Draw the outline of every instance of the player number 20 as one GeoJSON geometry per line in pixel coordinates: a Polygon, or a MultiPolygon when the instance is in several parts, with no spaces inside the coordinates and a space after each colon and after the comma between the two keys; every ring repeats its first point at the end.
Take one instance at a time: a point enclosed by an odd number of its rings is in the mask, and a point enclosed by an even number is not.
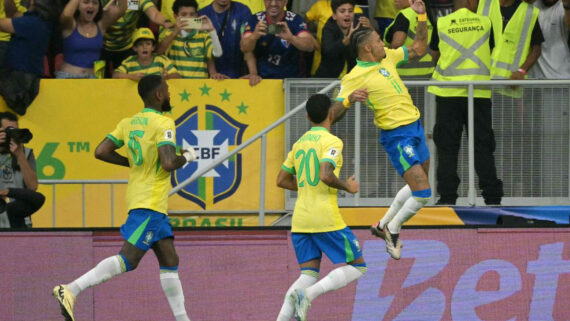
{"type": "Polygon", "coordinates": [[[320,167],[318,158],[315,149],[312,148],[307,151],[303,150],[299,150],[294,157],[297,159],[301,158],[299,166],[299,170],[297,175],[298,187],[304,187],[306,178],[307,183],[312,186],[316,186],[319,182],[319,171],[320,167]],[[311,162],[313,163],[313,167],[314,171],[311,171],[311,162]],[[303,180],[303,174],[305,174],[305,178],[303,180]]]}
{"type": "Polygon", "coordinates": [[[130,131],[129,136],[128,147],[131,152],[133,156],[133,161],[136,166],[140,166],[143,162],[143,156],[142,149],[140,143],[137,138],[142,138],[145,132],[140,130],[130,131]]]}

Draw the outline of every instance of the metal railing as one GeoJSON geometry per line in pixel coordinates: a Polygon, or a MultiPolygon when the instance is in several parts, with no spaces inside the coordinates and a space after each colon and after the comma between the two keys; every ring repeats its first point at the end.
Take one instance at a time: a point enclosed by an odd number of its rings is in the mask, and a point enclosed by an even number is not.
{"type": "MultiPolygon", "coordinates": [[[[431,152],[430,181],[434,194],[431,205],[437,199],[435,173],[437,158],[435,146],[432,139],[432,129],[435,122],[435,97],[427,92],[428,85],[463,87],[469,90],[469,129],[463,140],[459,157],[458,172],[462,181],[459,188],[458,205],[472,205],[483,204],[482,198],[478,197],[474,160],[473,110],[474,106],[473,90],[479,86],[491,86],[493,90],[493,123],[497,144],[495,155],[499,177],[504,181],[505,195],[502,205],[553,205],[570,203],[570,181],[568,177],[570,153],[569,117],[570,111],[570,80],[530,80],[514,81],[506,80],[494,81],[450,82],[420,81],[404,81],[416,105],[420,109],[429,147],[431,152]],[[521,98],[512,98],[501,94],[502,87],[520,85],[521,98]]],[[[361,184],[360,192],[355,195],[339,192],[339,206],[388,206],[396,193],[405,183],[396,173],[378,142],[378,130],[372,123],[372,112],[356,104],[346,115],[344,119],[333,126],[332,132],[345,141],[343,169],[341,179],[354,173],[361,184]]],[[[323,79],[286,80],[286,97],[293,97],[292,101],[286,104],[286,110],[290,110],[298,103],[305,99],[331,80],[323,79]]],[[[287,125],[285,147],[287,151],[303,132],[310,128],[304,114],[294,116],[287,125]]],[[[296,193],[287,191],[286,196],[286,209],[292,209],[296,198],[296,193]]],[[[332,99],[337,95],[334,91],[329,93],[332,99]]]]}
{"type": "MultiPolygon", "coordinates": [[[[221,156],[176,186],[168,194],[172,195],[256,141],[260,139],[260,171],[259,208],[254,210],[214,211],[172,211],[168,214],[239,214],[259,212],[259,226],[265,225],[265,213],[285,213],[287,209],[291,209],[295,199],[295,194],[291,192],[286,193],[286,209],[268,211],[265,207],[265,192],[267,137],[269,132],[290,119],[286,127],[285,144],[286,153],[292,144],[309,126],[304,114],[298,115],[303,109],[308,96],[317,93],[326,93],[333,96],[340,83],[338,80],[322,79],[288,79],[284,80],[286,114],[257,134],[231,151],[221,156]],[[295,94],[291,89],[295,86],[303,87],[304,95],[295,94]]],[[[422,112],[426,132],[429,139],[435,116],[433,102],[425,92],[428,85],[463,87],[467,87],[469,94],[468,104],[469,122],[466,148],[467,156],[467,205],[475,205],[477,196],[474,160],[473,89],[478,86],[549,86],[570,91],[570,80],[506,81],[441,82],[427,81],[405,81],[407,88],[423,87],[423,103],[415,102],[422,112]]],[[[345,160],[350,159],[352,163],[345,161],[345,167],[350,167],[343,173],[354,171],[357,178],[380,181],[381,175],[361,175],[367,165],[362,165],[361,151],[365,151],[380,160],[379,145],[374,136],[375,150],[371,151],[367,141],[363,142],[362,138],[365,122],[371,123],[369,119],[364,120],[360,104],[356,104],[353,117],[348,114],[343,120],[333,127],[333,132],[345,140],[345,160]],[[353,148],[346,148],[347,138],[355,142],[353,148]]],[[[347,206],[387,206],[398,188],[402,186],[401,178],[397,177],[386,159],[381,159],[386,167],[390,167],[391,176],[384,177],[383,183],[386,183],[387,197],[382,198],[362,195],[362,191],[355,195],[339,193],[339,204],[347,206]]],[[[80,184],[82,188],[82,208],[83,226],[85,226],[85,185],[94,184],[109,184],[111,189],[111,225],[113,225],[114,215],[114,184],[126,184],[127,180],[40,180],[40,184],[52,185],[52,220],[55,227],[56,213],[56,184],[80,184]]],[[[567,181],[562,197],[547,198],[547,201],[570,203],[570,181],[567,176],[570,169],[569,155],[566,155],[564,170],[566,177],[561,177],[567,181]]],[[[567,121],[563,139],[565,152],[570,149],[569,125],[567,121]]],[[[563,105],[566,117],[570,112],[570,97],[563,105]]],[[[433,173],[430,177],[430,183],[435,187],[435,181],[433,173]]],[[[435,164],[432,160],[430,172],[434,173],[435,164]]],[[[544,205],[542,204],[529,202],[520,205],[544,205]]],[[[429,142],[430,148],[433,157],[433,143],[429,142]]]]}

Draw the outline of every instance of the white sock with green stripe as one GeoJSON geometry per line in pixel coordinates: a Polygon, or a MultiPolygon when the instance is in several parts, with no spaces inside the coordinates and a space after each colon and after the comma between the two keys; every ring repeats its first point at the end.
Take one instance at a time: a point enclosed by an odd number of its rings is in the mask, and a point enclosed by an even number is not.
{"type": "Polygon", "coordinates": [[[411,188],[407,184],[399,190],[396,196],[392,202],[388,210],[384,216],[380,221],[380,227],[382,228],[392,220],[402,207],[406,200],[410,198],[412,194],[411,188]]]}
{"type": "Polygon", "coordinates": [[[325,277],[315,284],[305,289],[305,296],[311,301],[317,297],[328,292],[342,288],[349,284],[351,282],[361,277],[365,274],[367,269],[365,264],[355,266],[347,265],[334,269],[325,277]]]}
{"type": "Polygon", "coordinates": [[[162,288],[166,296],[172,311],[175,317],[176,321],[191,321],[187,315],[184,303],[184,295],[178,273],[177,267],[170,268],[160,267],[160,280],[162,288]]]}
{"type": "Polygon", "coordinates": [[[67,284],[68,288],[73,295],[77,297],[82,291],[90,287],[97,285],[106,281],[119,274],[126,272],[127,270],[122,257],[118,255],[107,258],[98,263],[95,267],[71,283],[67,284]]]}
{"type": "Polygon", "coordinates": [[[301,271],[301,275],[299,277],[290,287],[287,292],[285,296],[284,302],[277,318],[277,321],[289,321],[293,317],[294,309],[294,302],[290,299],[290,295],[297,289],[307,288],[315,283],[318,279],[319,274],[318,270],[312,270],[306,269],[301,271]]]}

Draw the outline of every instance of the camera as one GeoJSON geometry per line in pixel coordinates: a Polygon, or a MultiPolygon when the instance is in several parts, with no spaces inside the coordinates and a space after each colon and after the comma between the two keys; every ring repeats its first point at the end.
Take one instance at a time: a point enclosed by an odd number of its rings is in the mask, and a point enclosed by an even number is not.
{"type": "Polygon", "coordinates": [[[283,26],[282,25],[274,24],[269,24],[267,33],[270,34],[278,34],[282,32],[283,28],[283,26]]]}
{"type": "Polygon", "coordinates": [[[9,144],[12,139],[15,143],[20,144],[24,144],[29,142],[33,137],[33,136],[30,130],[25,128],[17,128],[9,126],[11,127],[5,127],[6,139],[6,145],[10,145],[9,144]]]}

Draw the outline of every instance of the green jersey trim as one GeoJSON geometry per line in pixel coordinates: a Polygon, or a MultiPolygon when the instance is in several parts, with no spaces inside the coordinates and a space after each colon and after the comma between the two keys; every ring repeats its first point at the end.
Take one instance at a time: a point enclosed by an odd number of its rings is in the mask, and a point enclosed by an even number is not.
{"type": "Polygon", "coordinates": [[[320,162],[322,163],[323,162],[328,162],[332,164],[334,164],[332,165],[336,168],[337,166],[335,161],[331,159],[327,158],[322,158],[320,162]]]}
{"type": "Polygon", "coordinates": [[[296,172],[294,168],[292,169],[293,168],[289,168],[284,165],[282,165],[281,168],[285,171],[291,174],[296,174],[296,172]]]}
{"type": "Polygon", "coordinates": [[[106,137],[112,141],[118,147],[122,147],[124,145],[124,141],[116,138],[113,135],[109,134],[106,137]]]}
{"type": "Polygon", "coordinates": [[[174,143],[170,141],[162,141],[157,144],[157,147],[166,146],[164,145],[169,145],[174,147],[177,148],[177,145],[174,143]]]}

